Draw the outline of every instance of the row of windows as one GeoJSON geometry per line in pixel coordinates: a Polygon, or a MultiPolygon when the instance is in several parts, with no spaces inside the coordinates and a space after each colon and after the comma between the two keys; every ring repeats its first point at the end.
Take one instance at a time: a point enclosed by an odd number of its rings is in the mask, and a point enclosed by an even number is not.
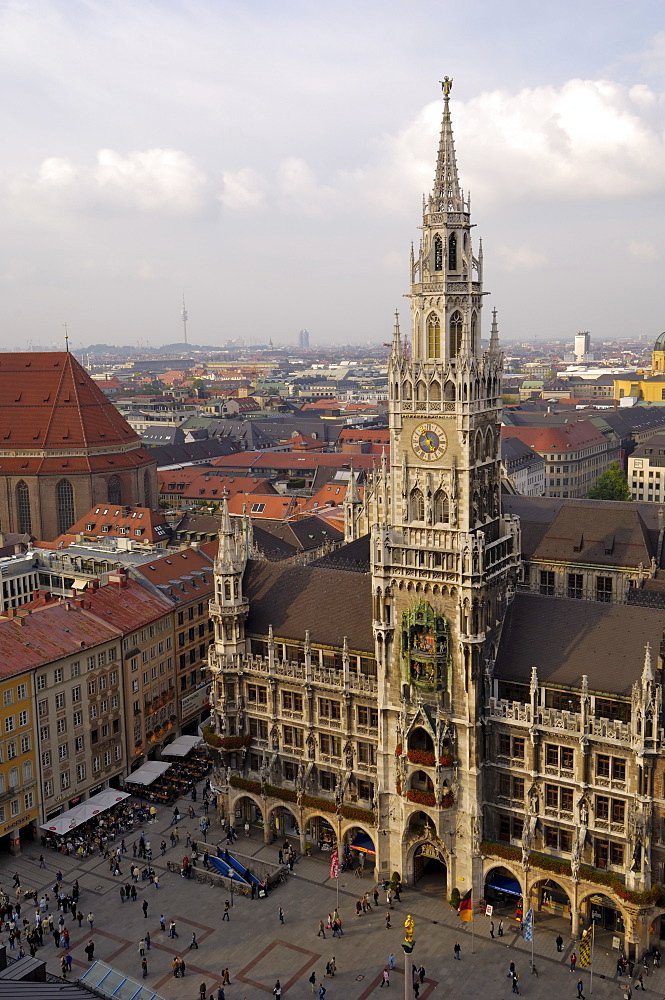
{"type": "MultiPolygon", "coordinates": [[[[3,694],[3,705],[8,706],[14,703],[15,699],[15,695],[14,688],[10,687],[5,687],[3,694]]],[[[18,683],[16,690],[16,700],[19,701],[25,700],[28,696],[27,691],[27,683],[18,683]]]]}
{"type": "Polygon", "coordinates": [[[126,636],[123,640],[123,649],[125,652],[138,646],[139,642],[144,643],[148,641],[148,638],[153,638],[159,633],[163,632],[168,623],[168,619],[159,619],[157,622],[152,624],[131,636],[126,636]]]}
{"type": "Polygon", "coordinates": [[[5,745],[0,744],[0,763],[4,762],[4,759],[11,760],[19,756],[19,745],[21,754],[29,753],[32,748],[32,744],[31,733],[27,733],[22,736],[18,742],[15,739],[6,741],[5,745]]]}
{"type": "MultiPolygon", "coordinates": [[[[122,757],[122,749],[119,745],[114,748],[113,752],[110,750],[105,751],[103,755],[103,767],[108,768],[112,763],[121,761],[122,757]]],[[[71,787],[71,774],[69,770],[60,773],[60,789],[63,791],[71,787]]],[[[44,798],[51,798],[54,794],[54,779],[47,779],[44,783],[44,798]]],[[[76,766],[76,779],[79,783],[86,780],[86,764],[80,764],[76,766]]],[[[94,756],[92,760],[92,770],[93,774],[98,774],[102,767],[101,756],[94,756]]]]}
{"type": "MultiPolygon", "coordinates": [[[[318,738],[320,753],[335,758],[342,758],[342,741],[341,737],[325,734],[319,734],[318,738]]],[[[282,729],[282,741],[285,748],[304,749],[305,731],[299,727],[284,725],[282,729]]],[[[358,762],[367,764],[376,765],[376,748],[374,744],[357,741],[358,762]]],[[[250,718],[249,723],[250,734],[256,739],[268,740],[268,724],[266,720],[250,718]]]]}
{"type": "Polygon", "coordinates": [[[21,782],[21,769],[22,771],[22,779],[24,784],[32,780],[33,776],[33,763],[31,759],[23,763],[22,769],[15,765],[10,768],[6,779],[4,773],[0,773],[0,794],[4,793],[6,789],[5,783],[7,779],[7,787],[10,789],[18,787],[21,782]]]}
{"type": "MultiPolygon", "coordinates": [[[[341,701],[327,698],[318,698],[318,714],[320,718],[336,720],[341,720],[341,701]]],[[[303,711],[303,694],[286,690],[281,692],[281,701],[283,709],[300,713],[303,711]]],[[[367,706],[357,706],[356,716],[359,725],[378,727],[378,709],[367,706]]],[[[248,683],[247,688],[247,697],[249,703],[267,705],[267,687],[248,683]]]]}
{"type": "MultiPolygon", "coordinates": [[[[31,790],[23,794],[23,812],[27,812],[34,808],[35,803],[34,794],[31,790]]],[[[21,798],[14,798],[9,804],[9,816],[12,818],[19,816],[21,813],[21,798]]],[[[6,807],[3,803],[0,807],[0,823],[7,821],[7,812],[6,807]]]]}
{"type": "Polygon", "coordinates": [[[4,724],[4,731],[6,735],[14,731],[17,727],[17,719],[18,721],[18,728],[22,728],[30,723],[29,712],[27,709],[19,712],[17,716],[12,714],[5,717],[4,724]]]}
{"type": "MultiPolygon", "coordinates": [[[[114,662],[117,657],[117,651],[115,646],[108,650],[103,650],[96,654],[86,657],[86,666],[88,671],[103,667],[114,662]]],[[[41,691],[46,690],[49,685],[47,673],[42,673],[37,675],[36,682],[37,691],[41,691]]],[[[64,667],[58,667],[53,670],[52,682],[55,686],[63,683],[64,677],[64,667]]],[[[80,669],[81,665],[80,661],[74,661],[70,664],[69,677],[74,678],[80,676],[80,669]]],[[[111,676],[115,678],[110,684],[117,684],[117,671],[113,671],[111,676]]]]}
{"type": "MultiPolygon", "coordinates": [[[[612,602],[613,582],[611,577],[597,576],[596,581],[596,600],[607,603],[612,602]]],[[[582,574],[567,574],[567,593],[569,598],[578,599],[583,599],[584,589],[584,583],[582,574]]],[[[555,596],[555,571],[540,571],[540,594],[548,596],[555,596]]]]}
{"type": "MultiPolygon", "coordinates": [[[[178,626],[182,626],[187,618],[187,620],[192,621],[195,616],[195,610],[193,604],[185,611],[179,611],[177,617],[177,622],[178,626]]],[[[196,613],[199,617],[203,616],[205,607],[204,602],[200,602],[197,606],[196,613]]]]}
{"type": "MultiPolygon", "coordinates": [[[[56,486],[56,497],[58,528],[60,534],[66,532],[75,521],[74,497],[72,484],[66,479],[61,479],[56,486]]],[[[19,530],[23,533],[32,535],[32,525],[30,491],[28,484],[21,479],[16,486],[16,505],[18,517],[19,530]]],[[[122,485],[119,477],[114,475],[110,477],[107,483],[108,502],[119,506],[122,502],[122,485]]],[[[151,509],[153,500],[151,475],[148,469],[144,471],[144,498],[145,506],[151,509]]]]}

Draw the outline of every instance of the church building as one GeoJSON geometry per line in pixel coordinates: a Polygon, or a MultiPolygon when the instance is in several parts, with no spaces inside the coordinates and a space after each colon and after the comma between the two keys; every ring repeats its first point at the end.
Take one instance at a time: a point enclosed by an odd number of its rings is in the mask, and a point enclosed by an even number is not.
{"type": "MultiPolygon", "coordinates": [[[[474,239],[469,198],[459,183],[450,112],[451,80],[443,82],[443,116],[433,187],[424,202],[420,246],[411,253],[410,334],[404,337],[396,316],[389,365],[390,462],[367,479],[362,499],[351,483],[345,503],[346,545],[304,568],[252,559],[251,525],[223,515],[215,567],[214,642],[210,652],[212,732],[220,810],[236,822],[260,823],[265,837],[298,836],[302,851],[349,850],[363,856],[378,880],[397,874],[416,890],[424,875],[438,877],[442,896],[472,890],[474,905],[498,892],[514,901],[517,918],[528,909],[565,916],[575,937],[594,919],[632,954],[659,938],[665,837],[662,701],[663,608],[632,600],[604,601],[592,577],[573,591],[534,592],[525,584],[520,515],[501,511],[500,458],[502,359],[494,310],[486,350],[482,349],[483,252],[474,239]]],[[[557,562],[557,572],[581,575],[572,551],[587,553],[583,538],[575,537],[557,562]]],[[[519,498],[531,532],[547,531],[554,516],[527,510],[531,498],[519,498]]],[[[600,545],[611,562],[614,528],[605,504],[600,545]]],[[[654,541],[658,562],[664,546],[654,541]]],[[[635,592],[644,581],[635,573],[635,592]]]]}

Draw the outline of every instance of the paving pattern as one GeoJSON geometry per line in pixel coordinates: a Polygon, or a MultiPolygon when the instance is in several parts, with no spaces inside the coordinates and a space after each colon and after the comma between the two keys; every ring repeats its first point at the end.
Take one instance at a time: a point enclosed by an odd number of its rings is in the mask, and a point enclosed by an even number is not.
{"type": "MultiPolygon", "coordinates": [[[[537,920],[534,947],[538,977],[529,974],[530,948],[506,913],[504,938],[489,939],[489,921],[476,915],[473,940],[469,924],[460,924],[436,883],[424,884],[418,890],[406,890],[391,915],[391,930],[386,929],[384,904],[356,918],[355,899],[375,887],[368,877],[358,880],[350,873],[342,873],[338,887],[328,879],[329,859],[301,858],[287,884],[279,886],[263,900],[231,896],[222,889],[184,879],[166,869],[166,861],[178,861],[188,851],[183,842],[152,861],[160,876],[160,889],[139,880],[137,901],[120,903],[119,888],[127,879],[133,836],[127,836],[122,878],[111,876],[103,858],[79,860],[44,850],[47,870],[39,869],[40,844],[26,844],[21,857],[0,856],[0,882],[11,892],[13,872],[19,872],[22,888],[50,892],[59,867],[67,889],[77,876],[81,887],[80,910],[94,912],[94,928],[68,918],[75,979],[89,966],[84,949],[90,939],[95,943],[95,956],[136,979],[141,979],[140,940],[148,929],[151,937],[146,984],[166,998],[198,998],[200,981],[204,981],[209,995],[219,988],[223,967],[230,970],[231,985],[224,988],[228,1000],[257,1000],[271,994],[279,977],[285,998],[300,1000],[313,997],[309,981],[312,969],[326,989],[326,1000],[364,1000],[384,994],[381,974],[391,952],[396,956],[389,989],[400,998],[404,993],[403,920],[410,912],[416,921],[414,962],[426,968],[426,979],[420,991],[421,1000],[440,997],[507,1000],[512,995],[507,966],[514,960],[519,973],[521,994],[534,1000],[575,999],[577,978],[583,978],[585,995],[589,997],[589,969],[570,974],[568,957],[574,946],[563,921],[537,920]],[[318,924],[337,904],[337,889],[345,934],[339,939],[317,937],[318,924]],[[178,937],[172,940],[160,929],[159,916],[176,922],[178,937]],[[186,978],[174,978],[171,965],[174,955],[185,958],[186,978]],[[337,968],[334,978],[325,978],[325,966],[334,955],[337,968]],[[562,954],[556,951],[555,938],[560,929],[566,941],[562,954]],[[230,921],[221,921],[225,899],[231,899],[230,921]],[[454,941],[462,943],[461,962],[453,961],[454,941]],[[192,933],[196,934],[199,949],[189,949],[192,933]],[[284,908],[285,924],[279,924],[278,906],[284,908]],[[143,917],[142,900],[149,903],[147,919],[143,917]]],[[[601,938],[595,952],[593,997],[621,999],[625,981],[616,979],[616,956],[601,938]]],[[[258,834],[237,844],[239,852],[275,862],[278,845],[265,846],[258,834]]],[[[156,823],[144,828],[154,847],[169,832],[170,810],[160,808],[156,823]]],[[[48,971],[59,975],[61,952],[49,937],[37,956],[47,959],[48,971]]],[[[655,969],[645,981],[649,993],[665,995],[665,971],[655,969]]],[[[213,816],[208,842],[215,844],[221,832],[213,816]]],[[[24,903],[22,913],[32,921],[34,905],[24,903]]]]}

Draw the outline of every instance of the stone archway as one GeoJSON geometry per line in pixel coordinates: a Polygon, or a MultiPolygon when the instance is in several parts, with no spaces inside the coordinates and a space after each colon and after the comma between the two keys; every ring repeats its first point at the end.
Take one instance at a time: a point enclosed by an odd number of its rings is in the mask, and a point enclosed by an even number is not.
{"type": "Polygon", "coordinates": [[[301,838],[300,821],[296,807],[290,805],[280,801],[268,809],[268,825],[272,838],[280,840],[288,837],[297,838],[301,838]]]}
{"type": "Polygon", "coordinates": [[[627,946],[633,936],[634,924],[634,916],[626,909],[612,896],[606,895],[603,891],[604,887],[599,885],[595,890],[588,889],[580,892],[578,897],[577,908],[583,923],[584,928],[589,927],[593,918],[596,925],[596,934],[604,932],[613,937],[620,936],[623,940],[624,946],[622,950],[628,952],[627,946]]]}
{"type": "Polygon", "coordinates": [[[449,882],[450,876],[448,855],[443,846],[438,840],[427,839],[418,841],[411,846],[407,852],[405,870],[406,881],[411,885],[418,886],[419,890],[423,892],[445,898],[449,895],[449,882]]]}
{"type": "Polygon", "coordinates": [[[250,828],[254,826],[263,829],[264,824],[263,809],[255,797],[249,794],[244,794],[237,797],[233,804],[233,811],[234,825],[239,836],[241,836],[241,830],[246,822],[250,823],[250,828]]]}
{"type": "Polygon", "coordinates": [[[328,814],[311,811],[303,819],[303,831],[305,844],[309,846],[310,853],[329,853],[338,846],[338,834],[339,826],[336,814],[328,814]]]}

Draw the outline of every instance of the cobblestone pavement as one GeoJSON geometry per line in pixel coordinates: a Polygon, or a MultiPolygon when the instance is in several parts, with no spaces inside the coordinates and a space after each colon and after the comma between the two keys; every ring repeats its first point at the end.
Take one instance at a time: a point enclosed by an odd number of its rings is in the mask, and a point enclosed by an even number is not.
{"type": "MultiPolygon", "coordinates": [[[[536,1000],[555,997],[575,1000],[577,979],[581,976],[586,998],[590,992],[590,970],[569,971],[568,957],[574,944],[566,934],[563,953],[556,953],[555,937],[563,923],[537,922],[533,950],[539,977],[529,974],[530,945],[525,943],[511,920],[505,918],[506,935],[490,940],[488,919],[475,916],[473,943],[470,924],[461,924],[443,897],[440,886],[431,883],[423,889],[407,889],[391,914],[391,929],[387,929],[385,904],[358,918],[355,914],[355,899],[375,887],[367,875],[362,881],[342,872],[339,882],[339,909],[345,927],[342,939],[317,937],[318,921],[335,907],[338,887],[328,879],[328,859],[302,857],[286,885],[281,885],[264,900],[229,897],[225,890],[181,878],[167,870],[166,861],[179,861],[187,851],[183,841],[162,858],[157,847],[163,836],[168,842],[171,809],[159,809],[156,823],[143,826],[154,850],[160,888],[139,881],[137,902],[120,902],[120,879],[111,877],[106,861],[97,857],[83,862],[45,850],[46,870],[39,869],[40,842],[26,845],[20,858],[0,857],[0,883],[8,888],[16,871],[24,888],[50,891],[57,868],[62,870],[66,889],[77,876],[81,886],[81,911],[94,913],[94,930],[69,919],[75,979],[88,966],[84,948],[92,938],[96,956],[136,979],[142,977],[138,943],[148,929],[153,943],[147,955],[149,974],[145,984],[166,998],[198,998],[200,981],[205,981],[209,996],[220,985],[222,968],[230,969],[231,985],[225,989],[228,1000],[253,1000],[271,995],[276,978],[280,979],[285,997],[300,1000],[312,996],[308,978],[313,970],[327,989],[326,1000],[364,1000],[379,993],[382,971],[393,951],[396,966],[391,978],[391,989],[404,990],[403,921],[410,912],[416,923],[413,962],[426,968],[426,980],[419,997],[477,997],[507,1000],[512,994],[507,972],[510,961],[516,962],[522,995],[536,1000]],[[160,931],[159,916],[175,920],[179,937],[173,941],[160,931]],[[174,979],[170,964],[175,955],[186,958],[186,979],[174,979]],[[324,979],[325,965],[334,955],[337,968],[334,978],[324,979]],[[231,920],[222,922],[223,903],[232,898],[231,920]],[[461,961],[453,961],[454,941],[461,943],[461,961]],[[199,949],[189,950],[192,932],[196,933],[199,949]],[[142,900],[149,901],[148,917],[143,918],[142,900]],[[278,906],[284,908],[285,924],[278,919],[278,906]]],[[[623,1000],[624,980],[615,978],[616,956],[601,941],[595,951],[593,997],[623,1000]]],[[[258,833],[237,843],[237,852],[276,861],[277,845],[266,847],[258,833]]],[[[665,995],[665,971],[655,969],[644,983],[653,997],[665,995]]],[[[47,960],[49,972],[60,974],[59,955],[50,938],[37,955],[47,960]]],[[[180,823],[180,830],[198,834],[199,803],[195,821],[180,823]]],[[[208,843],[216,844],[221,832],[213,814],[208,843]]],[[[23,905],[22,915],[33,916],[32,905],[23,905]]],[[[183,813],[189,803],[181,799],[183,813]]]]}

